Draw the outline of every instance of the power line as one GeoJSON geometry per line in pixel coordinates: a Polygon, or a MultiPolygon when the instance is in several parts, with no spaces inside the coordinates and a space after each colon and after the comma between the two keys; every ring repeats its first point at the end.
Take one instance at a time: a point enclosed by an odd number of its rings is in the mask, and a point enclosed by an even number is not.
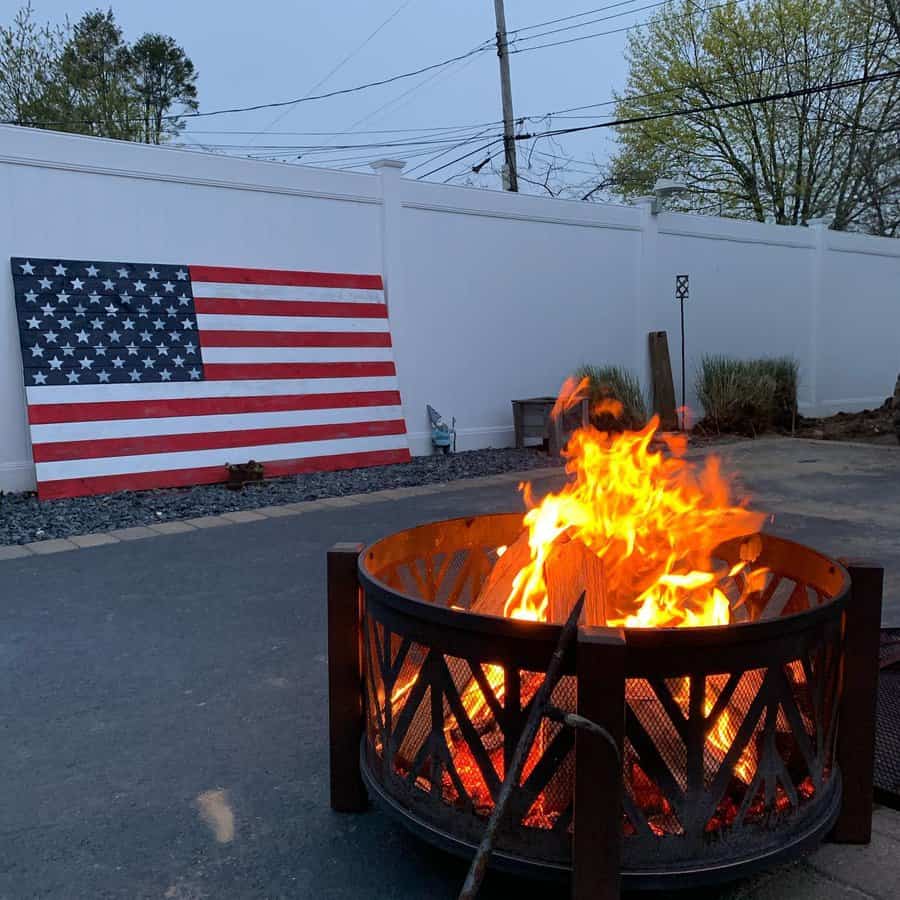
{"type": "Polygon", "coordinates": [[[577,133],[603,128],[613,127],[706,112],[719,111],[821,93],[878,82],[900,76],[900,68],[887,72],[874,74],[820,85],[716,104],[712,104],[607,121],[594,124],[534,133],[525,133],[514,136],[516,140],[524,140],[577,133]]]}
{"type": "MultiPolygon", "coordinates": [[[[351,87],[291,100],[256,104],[247,106],[226,108],[203,112],[168,114],[161,117],[166,120],[203,118],[220,115],[256,111],[264,109],[277,108],[326,99],[337,96],[342,96],[385,85],[450,65],[490,49],[492,42],[488,40],[463,54],[407,72],[351,87]]],[[[90,120],[83,120],[76,123],[71,121],[43,122],[32,122],[28,125],[65,125],[76,124],[91,125],[96,123],[90,120]]],[[[8,120],[3,124],[18,124],[8,120]]]]}
{"type": "Polygon", "coordinates": [[[461,156],[430,171],[420,176],[418,180],[422,180],[471,156],[477,153],[487,150],[495,144],[503,140],[502,135],[495,138],[486,144],[466,153],[461,156]]]}
{"type": "Polygon", "coordinates": [[[625,5],[632,4],[638,0],[619,0],[617,2],[582,12],[561,17],[510,30],[508,33],[512,35],[542,27],[583,17],[625,5]]]}
{"type": "MultiPolygon", "coordinates": [[[[671,0],[659,0],[656,2],[632,9],[622,11],[605,16],[574,24],[542,32],[522,38],[516,39],[516,42],[535,40],[539,38],[585,27],[591,25],[621,17],[635,14],[639,12],[660,7],[668,4],[671,0]]],[[[635,23],[645,25],[646,23],[635,23]]],[[[630,0],[630,2],[635,2],[635,0],[630,0]]]]}
{"type": "MultiPolygon", "coordinates": [[[[347,63],[363,49],[392,21],[407,7],[414,1],[412,0],[405,0],[392,13],[353,50],[342,59],[324,76],[309,89],[302,99],[306,99],[323,85],[347,63]]],[[[269,129],[287,116],[293,108],[293,104],[277,115],[259,134],[266,133],[269,129]]]]}

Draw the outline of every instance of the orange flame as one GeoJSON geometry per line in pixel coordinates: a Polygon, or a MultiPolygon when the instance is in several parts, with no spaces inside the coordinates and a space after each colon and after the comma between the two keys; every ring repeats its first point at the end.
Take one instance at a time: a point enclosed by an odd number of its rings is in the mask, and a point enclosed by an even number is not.
{"type": "MultiPolygon", "coordinates": [[[[757,532],[765,517],[732,501],[730,485],[721,473],[718,460],[711,456],[703,466],[693,466],[685,457],[687,446],[684,436],[661,435],[661,447],[651,448],[660,423],[655,416],[643,429],[613,434],[588,426],[575,430],[564,453],[571,479],[559,493],[550,493],[535,505],[528,484],[523,491],[529,510],[524,517],[531,557],[515,578],[505,609],[507,617],[546,620],[549,606],[544,567],[557,543],[576,540],[603,561],[607,621],[592,624],[634,627],[672,627],[728,624],[731,606],[719,583],[727,573],[733,576],[748,566],[749,561],[724,572],[713,563],[713,549],[728,539],[757,532]]],[[[560,413],[574,406],[584,395],[587,385],[568,380],[553,410],[560,413]]],[[[605,399],[594,412],[621,414],[621,405],[605,399]]]]}

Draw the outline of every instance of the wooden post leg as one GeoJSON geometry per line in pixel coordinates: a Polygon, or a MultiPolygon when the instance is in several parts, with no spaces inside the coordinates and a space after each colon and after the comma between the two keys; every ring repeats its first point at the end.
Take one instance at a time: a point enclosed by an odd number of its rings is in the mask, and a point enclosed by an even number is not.
{"type": "Polygon", "coordinates": [[[332,809],[341,812],[357,812],[366,809],[368,797],[359,770],[360,742],[364,731],[361,656],[361,602],[357,571],[357,559],[363,548],[363,544],[341,543],[332,547],[327,555],[329,717],[330,753],[330,800],[332,809]]]}
{"type": "Polygon", "coordinates": [[[879,669],[879,649],[883,580],[883,568],[872,563],[857,561],[845,562],[851,578],[851,594],[846,612],[843,692],[841,702],[837,748],[837,758],[843,781],[842,807],[831,836],[832,840],[843,843],[869,843],[871,837],[876,709],[879,669]]]}
{"type": "MultiPolygon", "coordinates": [[[[571,892],[572,900],[619,900],[622,842],[622,768],[609,745],[601,737],[583,729],[577,729],[574,804],[573,867],[571,892]]],[[[625,633],[615,629],[583,627],[579,629],[576,657],[578,686],[577,713],[607,730],[613,738],[621,754],[624,741],[625,713],[625,633]]]]}

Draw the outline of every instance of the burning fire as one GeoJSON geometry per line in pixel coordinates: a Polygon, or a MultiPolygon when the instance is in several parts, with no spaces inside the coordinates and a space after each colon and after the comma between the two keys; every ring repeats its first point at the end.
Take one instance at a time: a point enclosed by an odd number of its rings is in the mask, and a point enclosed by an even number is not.
{"type": "MultiPolygon", "coordinates": [[[[685,458],[686,440],[682,435],[659,435],[667,452],[652,447],[660,423],[655,416],[643,429],[613,434],[589,426],[578,429],[571,437],[565,453],[570,480],[559,493],[550,493],[535,505],[528,484],[523,491],[529,510],[524,518],[530,556],[514,580],[503,613],[509,617],[537,620],[550,619],[546,567],[556,548],[566,541],[578,542],[601,563],[604,619],[590,624],[635,627],[673,627],[729,624],[731,604],[719,585],[724,575],[735,576],[750,565],[746,561],[725,572],[713,562],[713,549],[728,539],[757,532],[765,517],[731,500],[730,486],[713,456],[701,467],[692,466],[685,458]]],[[[586,380],[576,385],[571,379],[564,387],[554,412],[559,414],[581,400],[587,388],[586,380]]],[[[621,406],[614,401],[604,401],[594,412],[621,415],[621,406]]]]}

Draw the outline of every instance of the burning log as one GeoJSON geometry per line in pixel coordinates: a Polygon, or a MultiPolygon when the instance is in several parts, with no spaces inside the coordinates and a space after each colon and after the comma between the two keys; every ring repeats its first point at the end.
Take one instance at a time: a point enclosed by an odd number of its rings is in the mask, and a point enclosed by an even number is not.
{"type": "MultiPolygon", "coordinates": [[[[542,619],[553,622],[563,622],[568,614],[570,598],[585,593],[584,622],[601,627],[606,624],[604,569],[603,560],[588,549],[582,542],[562,536],[552,545],[544,565],[543,576],[547,589],[548,607],[542,619]]],[[[509,546],[498,560],[471,607],[472,612],[502,616],[507,614],[508,601],[514,595],[514,580],[532,559],[528,532],[524,530],[517,540],[509,546]]]]}

